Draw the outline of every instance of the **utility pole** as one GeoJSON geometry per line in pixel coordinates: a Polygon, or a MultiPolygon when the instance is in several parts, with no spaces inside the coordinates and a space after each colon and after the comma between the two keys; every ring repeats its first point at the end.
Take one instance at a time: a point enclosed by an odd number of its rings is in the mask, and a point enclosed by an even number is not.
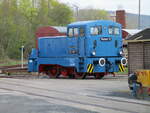
{"type": "Polygon", "coordinates": [[[23,68],[24,61],[23,56],[24,58],[24,46],[21,46],[21,68],[23,68]]]}
{"type": "Polygon", "coordinates": [[[78,22],[79,11],[79,7],[77,5],[73,4],[72,4],[75,8],[76,12],[76,17],[78,22]]]}
{"type": "Polygon", "coordinates": [[[47,14],[48,18],[50,16],[50,12],[51,4],[49,0],[48,1],[48,16],[47,14]]]}
{"type": "Polygon", "coordinates": [[[32,7],[35,8],[35,2],[36,1],[32,0],[32,7]]]}
{"type": "Polygon", "coordinates": [[[141,0],[139,0],[139,9],[138,22],[138,29],[142,28],[141,27],[141,0]]]}

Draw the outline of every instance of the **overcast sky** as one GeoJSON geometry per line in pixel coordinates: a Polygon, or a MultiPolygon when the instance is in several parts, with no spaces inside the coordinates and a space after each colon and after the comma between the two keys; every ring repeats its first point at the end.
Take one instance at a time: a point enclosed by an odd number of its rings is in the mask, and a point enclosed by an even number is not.
{"type": "MultiPolygon", "coordinates": [[[[73,4],[77,5],[80,9],[89,7],[90,8],[94,8],[108,10],[112,10],[114,11],[118,9],[124,9],[128,12],[132,13],[136,13],[137,14],[138,12],[138,8],[139,0],[57,0],[64,3],[71,4],[69,5],[73,4]]],[[[150,15],[150,0],[141,0],[141,13],[143,14],[150,15]]]]}

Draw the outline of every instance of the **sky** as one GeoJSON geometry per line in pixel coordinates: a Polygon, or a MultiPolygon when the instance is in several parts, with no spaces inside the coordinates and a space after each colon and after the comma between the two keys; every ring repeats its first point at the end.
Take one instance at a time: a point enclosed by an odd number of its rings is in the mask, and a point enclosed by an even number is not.
{"type": "MultiPolygon", "coordinates": [[[[118,9],[122,9],[126,10],[126,12],[137,14],[138,14],[139,0],[57,0],[59,1],[67,4],[71,6],[77,5],[80,9],[87,8],[91,8],[102,9],[110,11],[114,11],[118,9]]],[[[150,0],[141,0],[141,14],[150,15],[150,0]]]]}

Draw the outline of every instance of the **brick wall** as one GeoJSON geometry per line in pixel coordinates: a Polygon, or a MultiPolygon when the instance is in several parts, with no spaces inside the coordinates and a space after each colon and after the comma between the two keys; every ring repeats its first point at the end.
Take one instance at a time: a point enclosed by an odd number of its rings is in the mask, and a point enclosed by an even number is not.
{"type": "Polygon", "coordinates": [[[139,69],[150,69],[150,42],[143,42],[145,43],[141,42],[135,42],[133,43],[129,42],[128,45],[128,65],[129,73],[132,73],[139,69]]]}
{"type": "Polygon", "coordinates": [[[133,73],[135,70],[139,69],[143,69],[143,43],[128,43],[128,63],[129,73],[133,73]]]}
{"type": "Polygon", "coordinates": [[[144,69],[150,69],[150,42],[145,42],[144,45],[144,69]]]}
{"type": "Polygon", "coordinates": [[[125,10],[117,10],[116,13],[116,22],[120,23],[121,25],[122,23],[122,28],[125,29],[126,27],[126,18],[125,14],[126,16],[125,10]]]}

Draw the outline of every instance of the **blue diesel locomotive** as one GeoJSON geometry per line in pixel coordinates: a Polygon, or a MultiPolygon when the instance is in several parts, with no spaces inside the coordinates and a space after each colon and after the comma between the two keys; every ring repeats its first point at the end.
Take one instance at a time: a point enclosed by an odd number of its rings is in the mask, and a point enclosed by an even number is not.
{"type": "Polygon", "coordinates": [[[76,22],[72,23],[67,26],[67,36],[47,37],[40,37],[38,40],[38,48],[36,49],[32,49],[32,51],[29,57],[28,64],[28,71],[31,72],[35,72],[44,73],[48,75],[52,78],[56,78],[63,75],[63,76],[73,78],[84,78],[87,76],[93,76],[93,75],[97,78],[101,78],[107,73],[111,73],[125,70],[123,66],[127,64],[126,58],[123,57],[122,36],[121,29],[121,25],[117,23],[112,21],[102,20],[97,20],[95,21],[86,21],[76,22]]]}

